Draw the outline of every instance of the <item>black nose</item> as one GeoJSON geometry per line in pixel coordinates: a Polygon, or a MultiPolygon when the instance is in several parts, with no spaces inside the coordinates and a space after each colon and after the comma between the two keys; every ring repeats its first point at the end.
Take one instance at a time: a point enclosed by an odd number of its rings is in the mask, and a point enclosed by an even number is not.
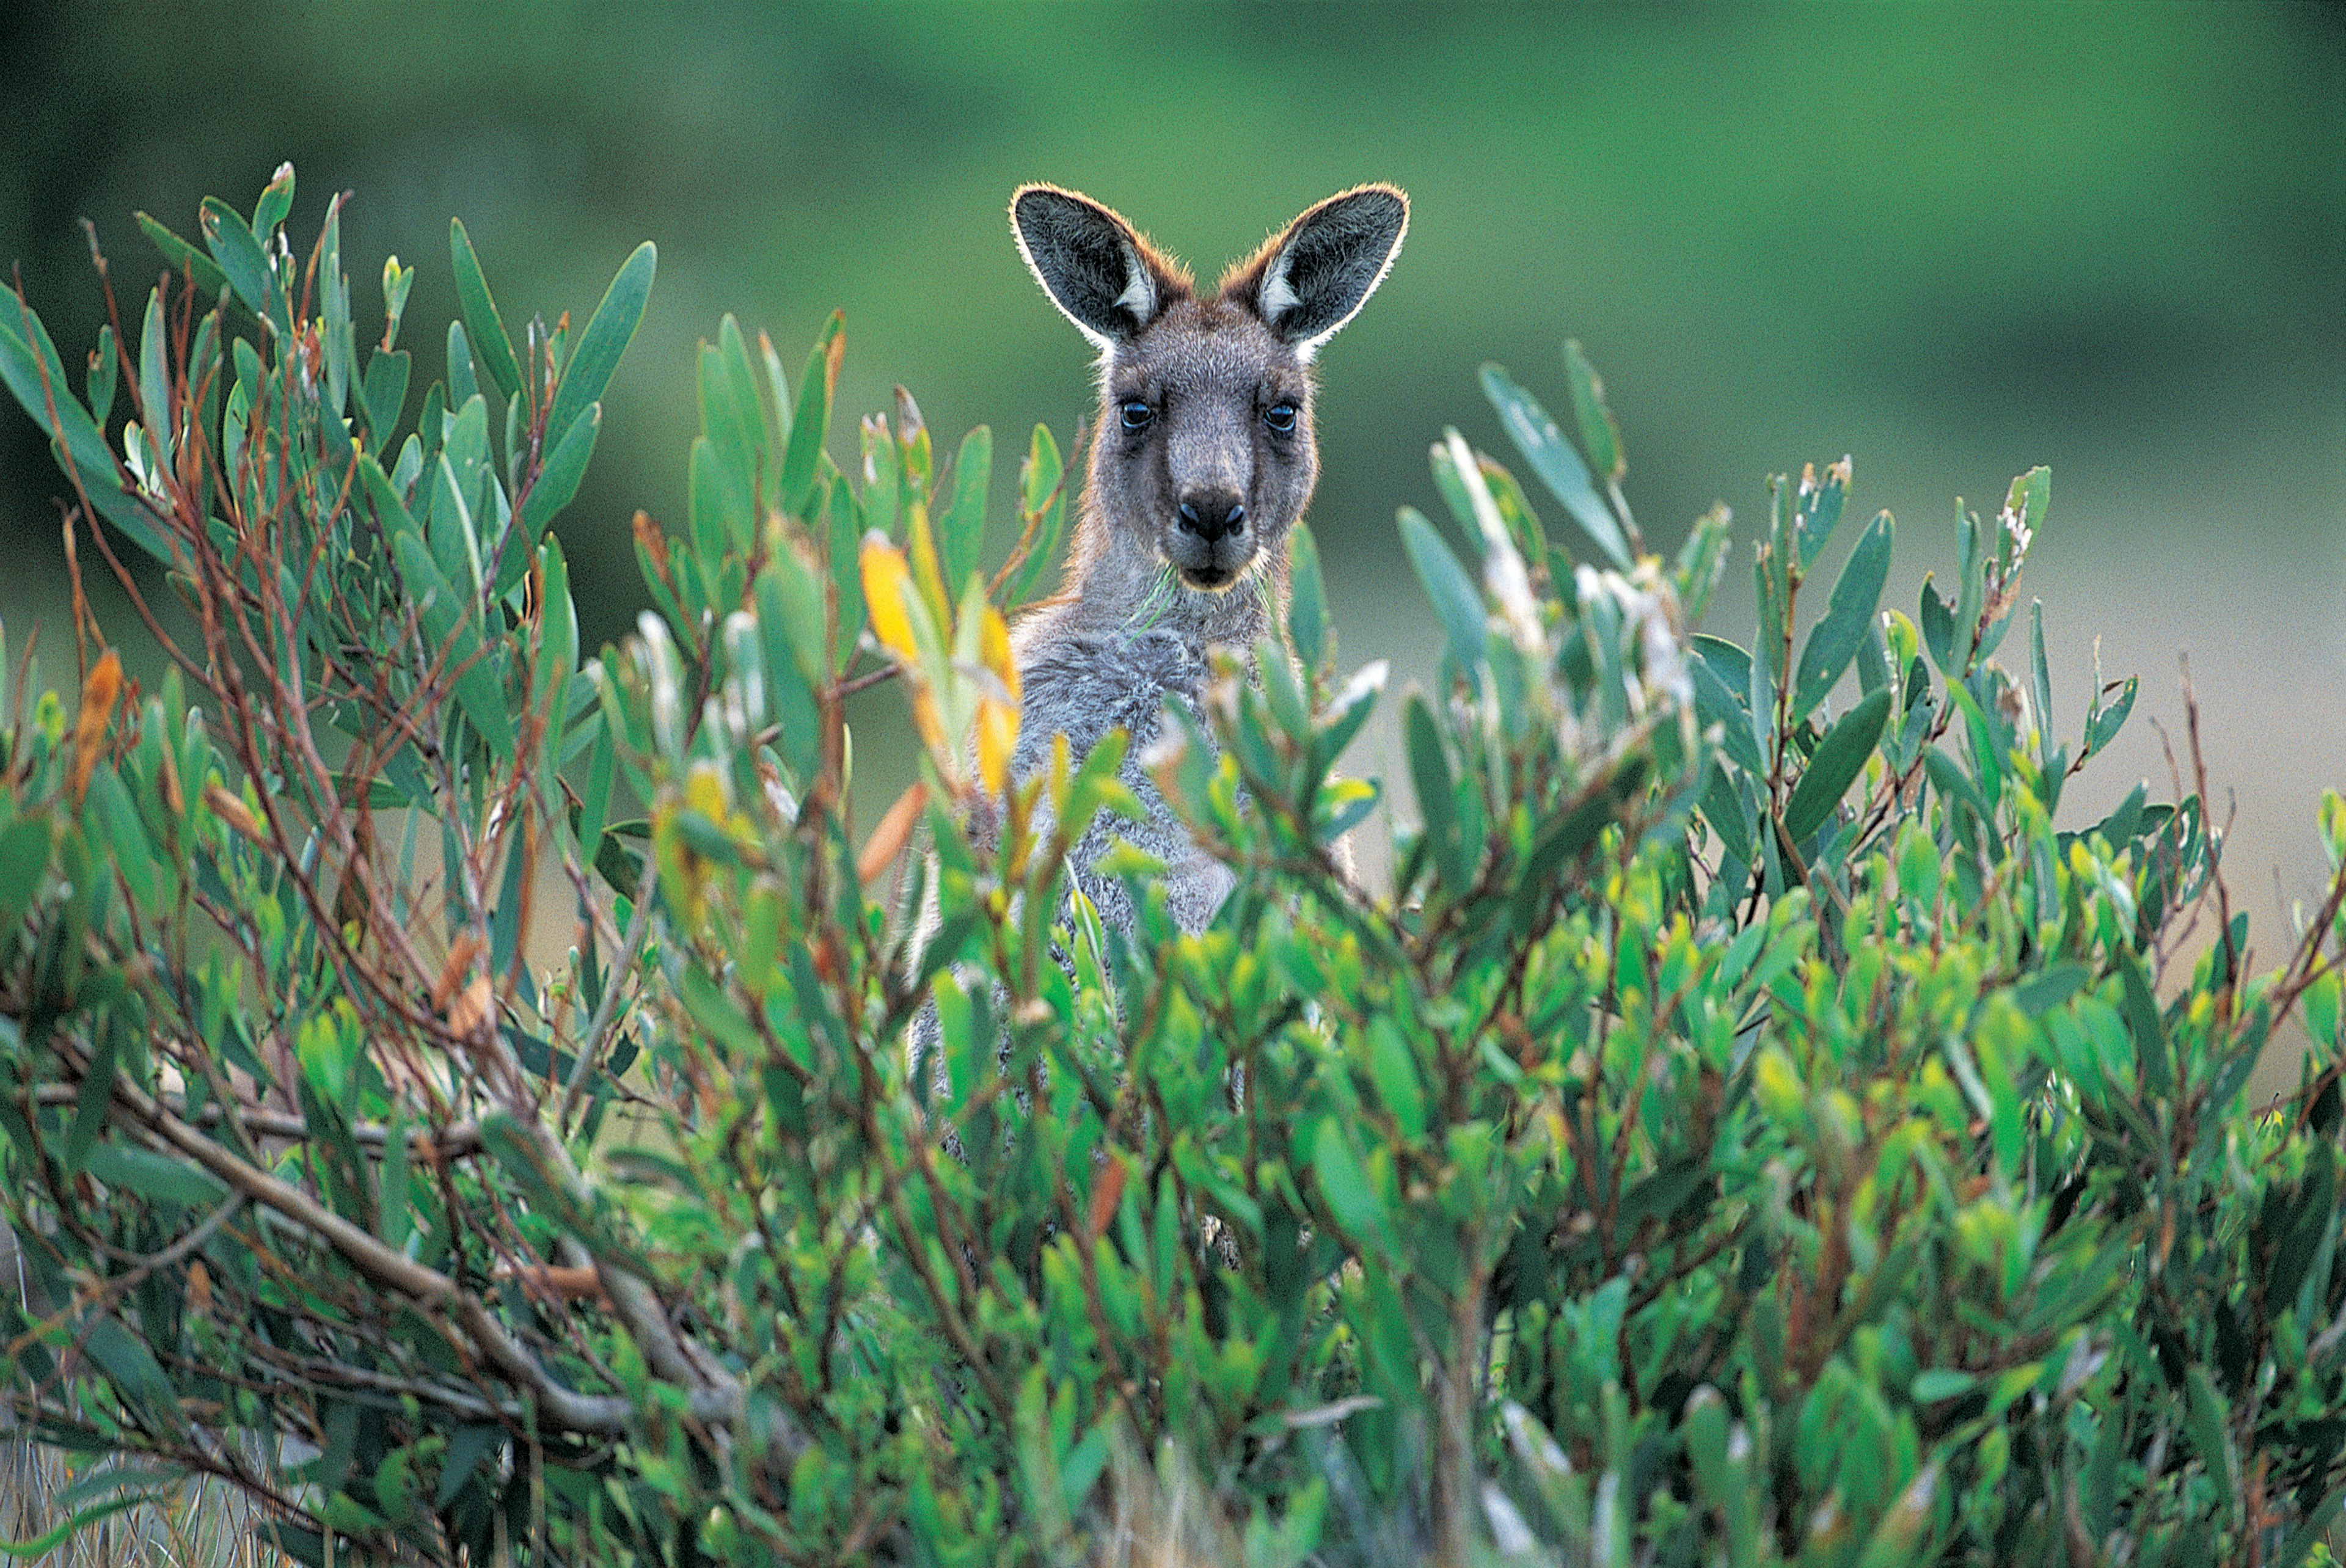
{"type": "Polygon", "coordinates": [[[1204,494],[1187,498],[1180,503],[1178,513],[1181,528],[1209,544],[1243,530],[1246,518],[1245,505],[1238,497],[1225,494],[1204,494]]]}

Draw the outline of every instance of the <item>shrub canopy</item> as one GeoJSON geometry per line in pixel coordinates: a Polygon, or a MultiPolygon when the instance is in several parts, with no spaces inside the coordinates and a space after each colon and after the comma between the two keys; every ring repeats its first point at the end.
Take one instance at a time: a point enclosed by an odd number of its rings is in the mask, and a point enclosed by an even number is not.
{"type": "MultiPolygon", "coordinates": [[[[1381,698],[1382,664],[1340,684],[1311,539],[1298,531],[1284,642],[1232,660],[1149,761],[1156,786],[1238,881],[1211,930],[1180,935],[1143,860],[1123,860],[1137,930],[1107,929],[1061,875],[1068,842],[1098,810],[1131,810],[1116,740],[1016,785],[999,838],[965,831],[1016,722],[1002,615],[1031,596],[1069,509],[1061,449],[1038,428],[1021,465],[1015,551],[983,561],[992,438],[978,429],[943,463],[912,400],[862,423],[851,473],[825,447],[843,340],[834,319],[797,378],[727,318],[699,354],[687,528],[634,527],[652,610],[635,638],[583,663],[556,518],[575,492],[655,269],[647,245],[581,325],[507,327],[458,223],[448,378],[411,397],[403,267],[385,267],[383,331],[357,329],[333,214],[304,253],[286,244],[290,168],[250,216],[207,200],[194,245],[142,219],[172,273],[72,377],[27,301],[0,308],[0,378],[54,439],[77,562],[116,573],[164,662],[144,689],[76,599],[76,700],[17,666],[0,722],[0,1193],[25,1277],[6,1305],[5,1400],[45,1441],[141,1461],[97,1470],[66,1501],[91,1515],[197,1472],[249,1487],[293,1559],[703,1563],[1170,1557],[1253,1563],[2298,1563],[2319,1559],[2346,1479],[2346,1257],[2340,1257],[2340,880],[2277,971],[2250,973],[2204,789],[2056,830],[2062,790],[2126,720],[2133,681],[2057,700],[2018,574],[2050,503],[2045,470],[2021,476],[1992,521],[1961,510],[1953,594],[1884,611],[1892,521],[1864,524],[1829,591],[1812,582],[1850,496],[1848,462],[1772,484],[1757,536],[1754,647],[1689,635],[1730,556],[1723,507],[1669,560],[1647,554],[1623,498],[1620,436],[1576,345],[1563,381],[1579,444],[1496,366],[1483,381],[1526,467],[1574,527],[1568,550],[1508,471],[1448,432],[1432,467],[1470,547],[1405,509],[1400,533],[1444,638],[1438,682],[1400,704],[1415,825],[1394,832],[1390,891],[1358,887],[1333,848],[1384,796],[1336,767],[1381,698]],[[847,695],[903,678],[928,748],[923,781],[868,831],[850,820],[847,695]],[[2296,1012],[2312,1034],[2299,1094],[2251,1111],[2243,1085],[2278,1022],[2296,1012]],[[908,1026],[933,1005],[940,1064],[908,1061],[908,1026]],[[568,928],[567,957],[545,965],[530,933],[568,928]]],[[[2346,858],[2346,809],[2329,798],[2323,837],[2346,858]]]]}

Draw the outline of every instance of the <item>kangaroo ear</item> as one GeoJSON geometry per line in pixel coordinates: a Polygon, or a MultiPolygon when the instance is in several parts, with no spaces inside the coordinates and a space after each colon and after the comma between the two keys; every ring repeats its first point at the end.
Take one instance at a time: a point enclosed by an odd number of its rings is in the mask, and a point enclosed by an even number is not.
{"type": "Polygon", "coordinates": [[[1138,334],[1170,303],[1187,295],[1189,282],[1172,263],[1158,256],[1123,218],[1083,195],[1036,183],[1017,189],[1011,204],[1012,227],[1020,251],[1050,299],[1103,351],[1138,334]]]}
{"type": "Polygon", "coordinates": [[[1402,190],[1388,185],[1368,185],[1335,196],[1312,207],[1237,270],[1224,287],[1224,296],[1248,302],[1273,333],[1293,345],[1307,362],[1323,343],[1352,319],[1390,270],[1407,230],[1408,201],[1402,190]]]}

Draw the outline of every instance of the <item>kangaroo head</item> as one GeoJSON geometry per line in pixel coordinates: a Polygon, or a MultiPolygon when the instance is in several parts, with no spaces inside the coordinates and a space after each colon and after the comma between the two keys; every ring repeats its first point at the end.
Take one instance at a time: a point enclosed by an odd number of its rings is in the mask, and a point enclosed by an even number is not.
{"type": "Polygon", "coordinates": [[[1153,575],[1163,561],[1193,590],[1227,591],[1258,564],[1281,562],[1284,535],[1305,508],[1316,478],[1311,366],[1319,348],[1354,315],[1388,270],[1407,229],[1407,198],[1392,186],[1367,185],[1317,204],[1227,274],[1211,296],[1198,298],[1186,269],[1153,249],[1121,216],[1086,197],[1045,185],[1028,185],[1015,194],[1010,213],[1019,248],[1047,295],[1098,350],[1102,403],[1091,462],[1087,526],[1107,532],[1088,547],[1153,575]]]}

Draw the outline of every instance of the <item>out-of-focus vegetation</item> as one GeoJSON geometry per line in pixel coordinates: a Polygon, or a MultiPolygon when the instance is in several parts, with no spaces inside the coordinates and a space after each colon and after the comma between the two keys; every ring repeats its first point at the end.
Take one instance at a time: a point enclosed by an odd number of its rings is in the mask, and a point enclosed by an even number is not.
{"type": "MultiPolygon", "coordinates": [[[[1326,190],[1375,177],[1410,188],[1419,220],[1378,308],[1327,355],[1318,528],[1346,655],[1423,675],[1435,657],[1383,528],[1397,496],[1432,505],[1421,449],[1438,410],[1471,402],[1477,359],[1548,365],[1566,320],[1624,387],[1649,462],[1628,488],[1642,515],[1677,521],[1747,494],[1785,452],[1868,453],[1867,494],[1911,518],[1994,497],[2004,475],[2043,462],[2063,473],[2064,526],[2034,567],[2040,588],[2071,606],[2048,653],[2064,679],[2085,679],[2096,637],[2110,667],[2144,671],[2146,713],[2175,726],[2174,654],[2185,646],[2243,809],[2236,866],[2259,910],[2309,893],[2319,859],[2306,823],[2316,789],[2346,764],[2346,25],[2334,6],[1565,7],[1252,5],[453,7],[404,13],[339,0],[231,5],[26,1],[0,9],[0,243],[76,358],[97,334],[78,217],[89,217],[123,266],[142,250],[126,214],[140,208],[185,230],[204,192],[256,188],[288,157],[304,172],[296,230],[313,232],[329,190],[354,189],[344,229],[354,253],[416,260],[422,320],[453,311],[441,229],[461,211],[516,298],[585,300],[640,238],[661,245],[664,286],[609,396],[611,433],[568,533],[590,647],[645,606],[627,556],[629,512],[683,513],[691,346],[723,309],[797,341],[842,306],[853,338],[841,397],[850,412],[885,408],[892,379],[915,386],[939,428],[1067,426],[1089,401],[1084,357],[1017,267],[1001,211],[1015,183],[1047,178],[1108,199],[1208,268],[1326,190]]],[[[0,411],[0,526],[14,542],[0,613],[63,626],[54,481],[27,421],[0,411]]],[[[2140,776],[2168,779],[2155,728],[2137,725],[2074,809],[2106,809],[2140,776]]],[[[859,775],[877,804],[912,774],[873,731],[859,775]]],[[[418,382],[441,374],[438,344],[416,343],[418,382]]],[[[1917,564],[1954,565],[1935,530],[1917,564]]]]}

